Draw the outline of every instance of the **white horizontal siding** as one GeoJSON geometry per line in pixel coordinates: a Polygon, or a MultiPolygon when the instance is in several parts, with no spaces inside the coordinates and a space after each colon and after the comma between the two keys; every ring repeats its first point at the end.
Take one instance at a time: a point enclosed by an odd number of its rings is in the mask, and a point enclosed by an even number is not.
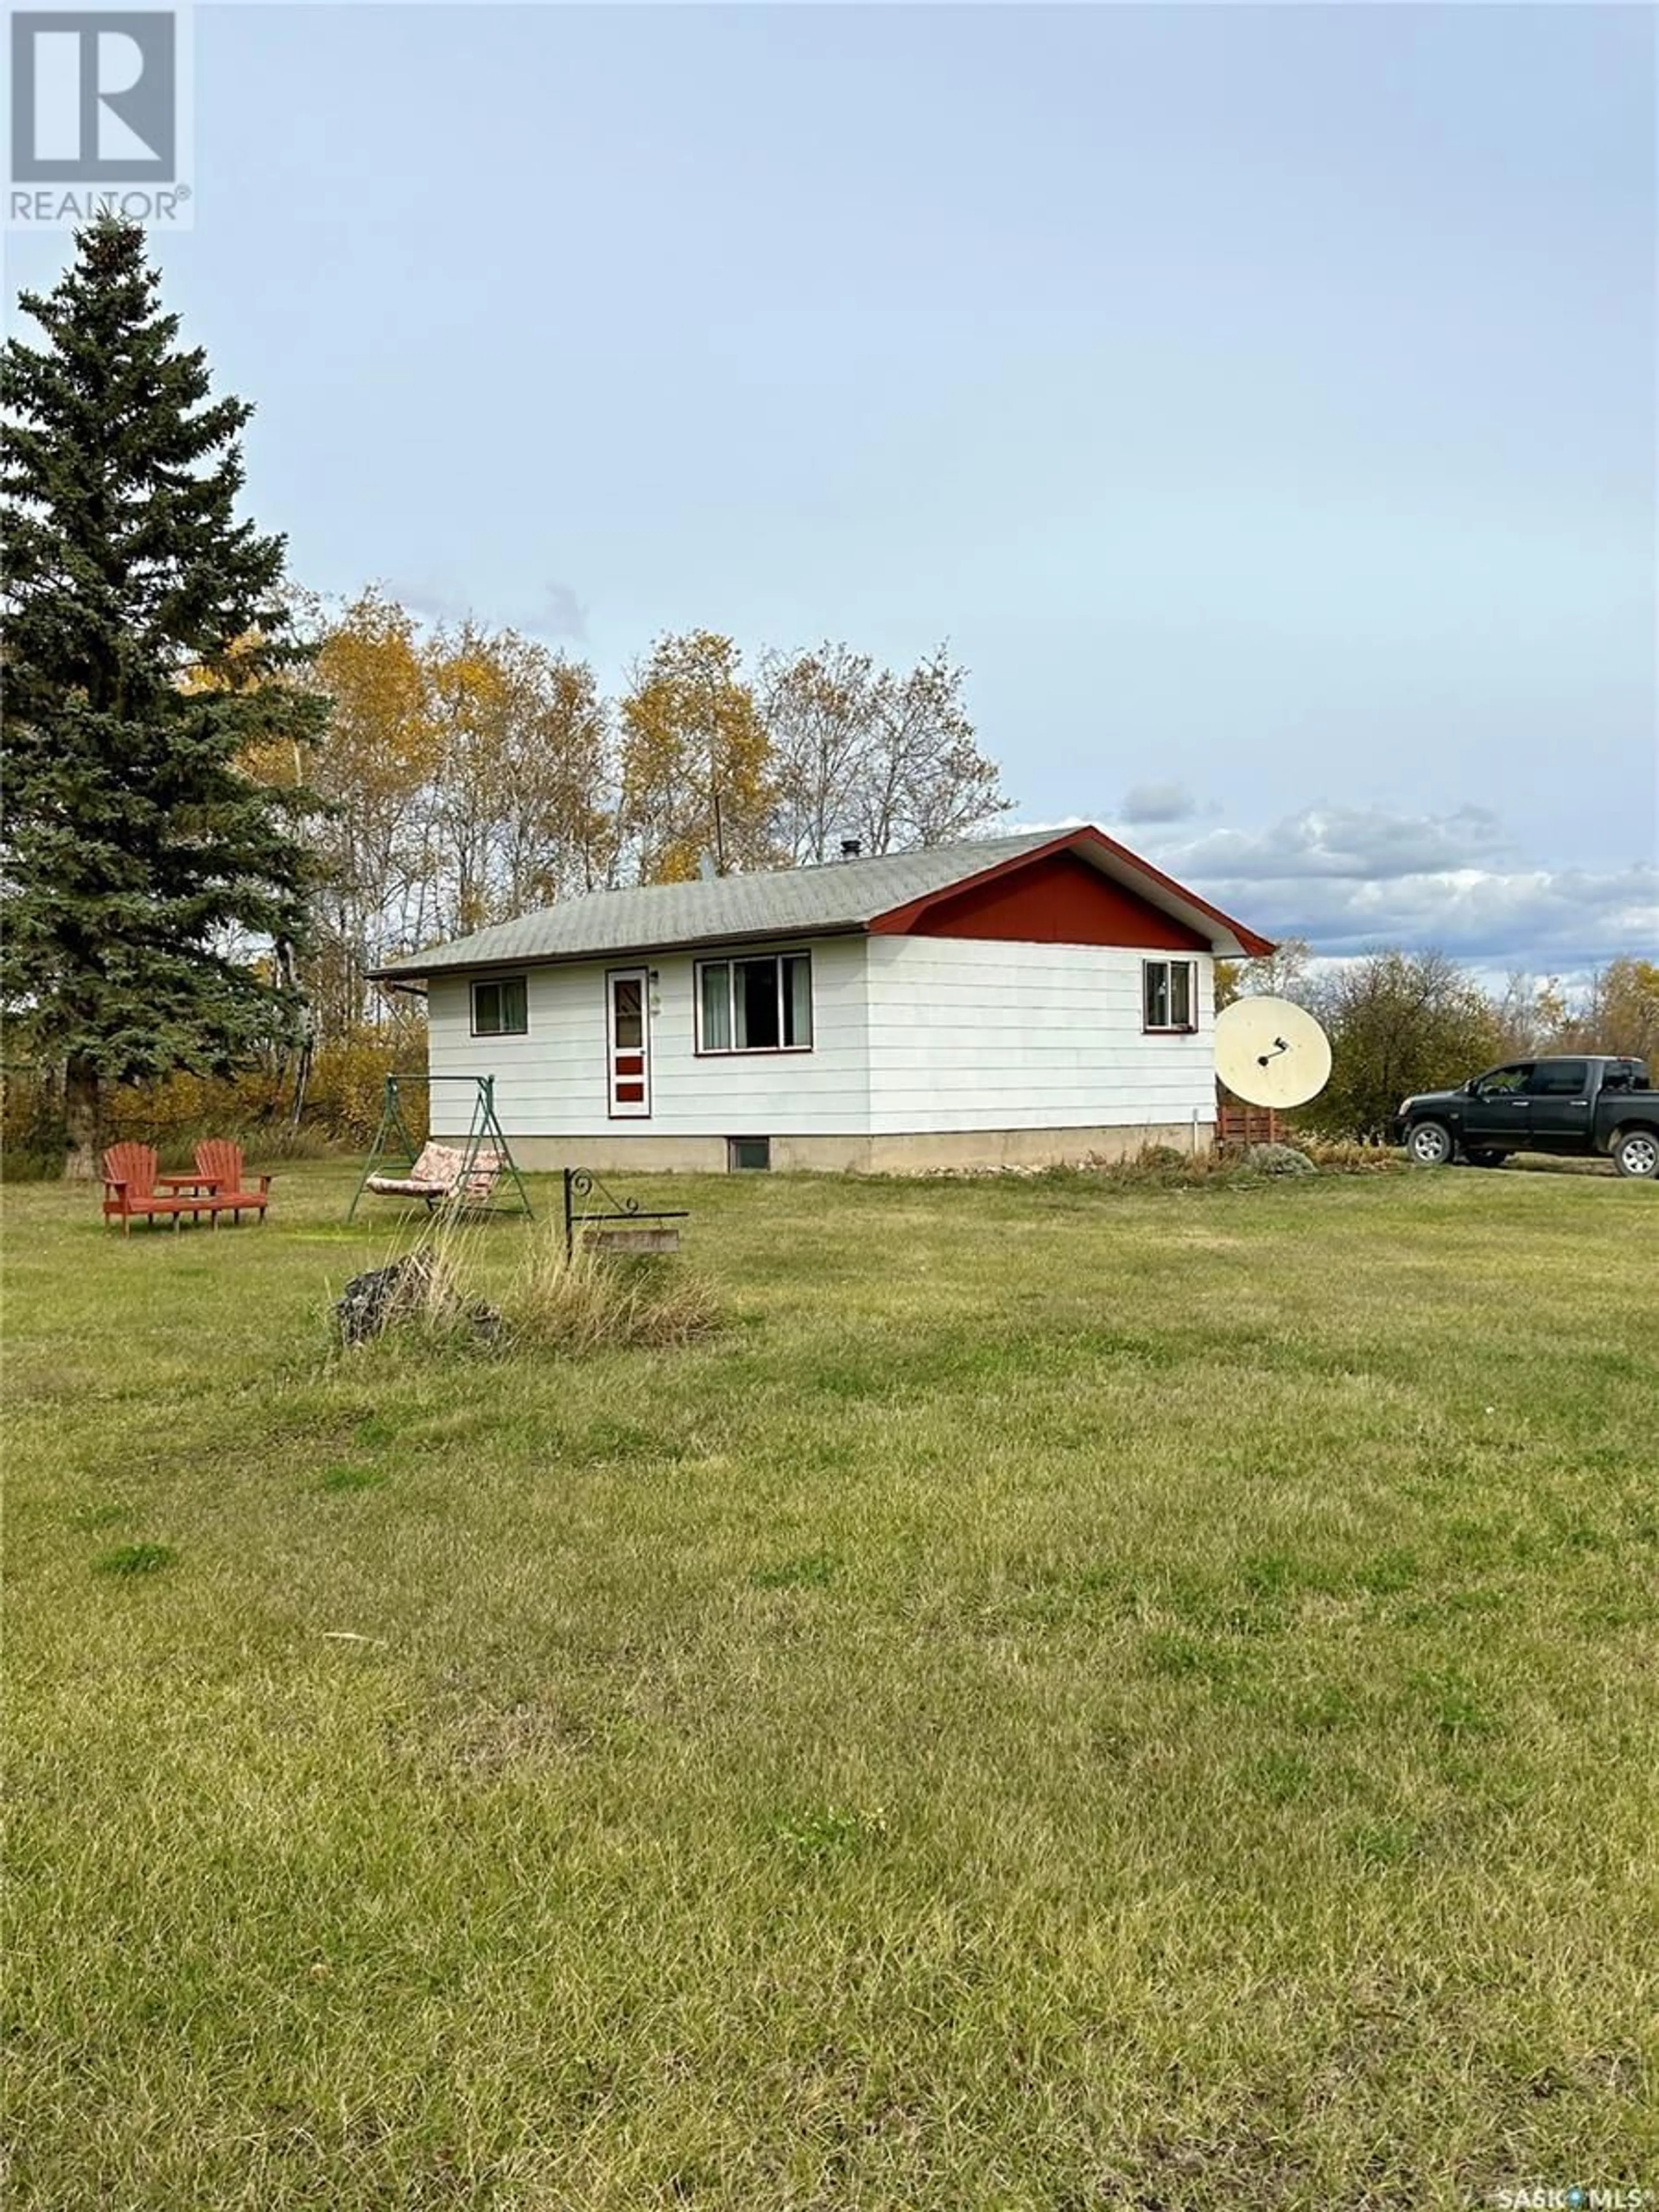
{"type": "MultiPolygon", "coordinates": [[[[501,1118],[509,1137],[811,1135],[833,1136],[1186,1125],[1213,1120],[1212,961],[1196,953],[1199,1030],[1190,1037],[1142,1033],[1142,958],[1134,950],[921,938],[845,937],[812,942],[815,1046],[809,1053],[696,1055],[693,955],[664,954],[653,964],[651,1117],[611,1120],[607,1100],[605,977],[611,961],[527,969],[528,1035],[473,1038],[469,977],[434,978],[430,989],[430,1067],[435,1075],[493,1073],[501,1118]]],[[[434,1130],[448,1135],[465,1130],[472,1105],[465,1085],[441,1084],[434,1095],[434,1130]]],[[[801,950],[799,939],[779,942],[776,951],[801,950]]]]}
{"type": "Polygon", "coordinates": [[[1116,948],[878,935],[867,942],[872,1131],[876,1133],[1169,1125],[1213,1120],[1212,961],[1208,953],[1172,956],[1116,948]],[[1197,963],[1197,1031],[1190,1036],[1146,1035],[1142,1029],[1142,959],[1189,956],[1197,963]]]}
{"type": "MultiPolygon", "coordinates": [[[[659,1011],[653,1018],[653,1128],[672,1134],[865,1134],[868,1127],[869,1088],[862,937],[842,937],[805,943],[812,961],[813,1045],[809,1052],[696,1055],[695,1048],[693,955],[665,956],[659,963],[659,1011]]],[[[803,949],[802,940],[781,940],[775,947],[739,947],[736,957],[803,949]]]]}
{"type": "MultiPolygon", "coordinates": [[[[606,1108],[606,1033],[603,969],[545,968],[526,969],[527,1034],[514,1036],[471,1036],[471,976],[434,978],[428,999],[428,1065],[433,1076],[487,1073],[495,1076],[496,1108],[507,1135],[575,1134],[605,1122],[606,1108]]],[[[453,1134],[465,1127],[453,1109],[466,1098],[463,1084],[434,1084],[432,1117],[434,1133],[453,1134]]]]}
{"type": "MultiPolygon", "coordinates": [[[[491,1073],[502,1125],[509,1138],[641,1134],[701,1136],[867,1133],[869,1108],[863,939],[849,937],[738,948],[738,957],[808,948],[812,957],[814,1045],[809,1052],[696,1056],[695,1047],[694,955],[673,952],[647,963],[604,961],[527,969],[528,1034],[521,1037],[472,1037],[470,977],[434,979],[429,997],[429,1066],[434,1074],[491,1073]],[[650,965],[652,1115],[612,1121],[608,1112],[605,978],[611,968],[650,965]]],[[[438,1085],[433,1127],[449,1133],[465,1124],[446,1112],[446,1102],[465,1098],[465,1086],[438,1085]]]]}

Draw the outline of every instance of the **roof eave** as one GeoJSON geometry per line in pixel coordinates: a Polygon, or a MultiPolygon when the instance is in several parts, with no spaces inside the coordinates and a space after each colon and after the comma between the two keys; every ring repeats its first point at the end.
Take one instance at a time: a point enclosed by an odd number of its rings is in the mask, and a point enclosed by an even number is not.
{"type": "Polygon", "coordinates": [[[529,953],[481,958],[435,960],[424,966],[407,965],[363,970],[365,980],[398,984],[449,975],[520,970],[533,967],[637,962],[727,945],[803,943],[817,939],[865,933],[868,926],[863,920],[814,925],[793,930],[775,927],[743,931],[724,931],[691,938],[555,952],[529,953]]]}
{"type": "Polygon", "coordinates": [[[712,931],[605,947],[480,957],[453,957],[461,948],[434,948],[434,958],[422,965],[421,955],[365,972],[367,980],[400,987],[439,975],[510,971],[535,967],[646,960],[726,945],[775,944],[860,933],[902,933],[940,902],[1018,872],[1046,857],[1071,850],[1133,888],[1138,887],[1162,910],[1210,939],[1212,951],[1223,957],[1263,957],[1276,950],[1275,945],[1180,884],[1092,825],[1078,824],[893,908],[811,926],[712,931]]]}

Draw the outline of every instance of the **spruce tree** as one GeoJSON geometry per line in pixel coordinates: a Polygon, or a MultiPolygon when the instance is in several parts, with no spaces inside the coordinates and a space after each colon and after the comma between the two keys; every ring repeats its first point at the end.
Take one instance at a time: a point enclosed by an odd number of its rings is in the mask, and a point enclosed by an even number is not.
{"type": "Polygon", "coordinates": [[[7,750],[0,793],[0,994],[9,1021],[8,1058],[61,1073],[73,1170],[92,1172],[107,1087],[175,1071],[224,1072],[296,1022],[297,994],[269,979],[305,937],[308,864],[300,835],[309,794],[257,782],[238,765],[248,746],[291,739],[299,762],[321,735],[327,702],[293,678],[307,653],[295,641],[283,598],[284,542],[235,517],[244,477],[239,439],[252,410],[236,398],[213,398],[204,352],[178,345],[178,318],[162,312],[139,227],[106,218],[77,234],[76,261],[48,297],[25,293],[19,302],[46,335],[38,349],[12,338],[0,360],[0,498],[3,499],[7,750]]]}

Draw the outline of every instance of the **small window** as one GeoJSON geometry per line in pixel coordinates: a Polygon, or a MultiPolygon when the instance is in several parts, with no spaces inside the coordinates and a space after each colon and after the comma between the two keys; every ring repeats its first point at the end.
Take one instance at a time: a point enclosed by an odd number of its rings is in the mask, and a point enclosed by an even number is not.
{"type": "Polygon", "coordinates": [[[1143,964],[1143,1019],[1146,1030],[1188,1032],[1194,1029],[1195,963],[1187,960],[1146,960],[1143,964]]]}
{"type": "Polygon", "coordinates": [[[472,1032],[476,1036],[527,1034],[527,984],[525,976],[476,981],[471,987],[472,1032]]]}
{"type": "Polygon", "coordinates": [[[728,1170],[734,1171],[770,1170],[770,1138],[734,1138],[727,1139],[728,1170]]]}
{"type": "Polygon", "coordinates": [[[697,970],[698,1048],[704,1053],[810,1049],[813,1041],[811,955],[798,954],[700,963],[697,970]]]}
{"type": "Polygon", "coordinates": [[[1587,1096],[1589,1074],[1587,1063],[1582,1060],[1559,1060],[1539,1064],[1534,1068],[1528,1089],[1530,1095],[1583,1098],[1587,1096]]]}

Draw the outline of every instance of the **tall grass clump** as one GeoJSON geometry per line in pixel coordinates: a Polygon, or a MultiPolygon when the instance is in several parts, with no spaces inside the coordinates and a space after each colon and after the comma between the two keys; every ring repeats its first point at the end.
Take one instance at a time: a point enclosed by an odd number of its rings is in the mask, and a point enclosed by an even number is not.
{"type": "Polygon", "coordinates": [[[388,1283],[371,1294],[374,1322],[356,1339],[343,1326],[347,1343],[391,1331],[437,1348],[479,1346],[509,1354],[522,1350],[580,1356],[609,1350],[682,1346],[708,1333],[714,1324],[716,1305],[708,1283],[672,1257],[617,1255],[580,1247],[569,1253],[556,1226],[531,1227],[514,1261],[502,1271],[501,1239],[466,1215],[439,1212],[410,1245],[388,1255],[381,1271],[388,1283]]]}
{"type": "Polygon", "coordinates": [[[1330,1135],[1311,1127],[1293,1129],[1288,1139],[1324,1173],[1363,1174],[1407,1172],[1407,1162],[1400,1148],[1375,1140],[1330,1135]]]}
{"type": "Polygon", "coordinates": [[[610,1349],[683,1346],[708,1334],[715,1324],[715,1304],[710,1285],[676,1259],[664,1255],[616,1255],[579,1245],[568,1253],[562,1232],[550,1227],[533,1230],[520,1262],[501,1293],[506,1339],[510,1346],[583,1354],[610,1349]]]}

